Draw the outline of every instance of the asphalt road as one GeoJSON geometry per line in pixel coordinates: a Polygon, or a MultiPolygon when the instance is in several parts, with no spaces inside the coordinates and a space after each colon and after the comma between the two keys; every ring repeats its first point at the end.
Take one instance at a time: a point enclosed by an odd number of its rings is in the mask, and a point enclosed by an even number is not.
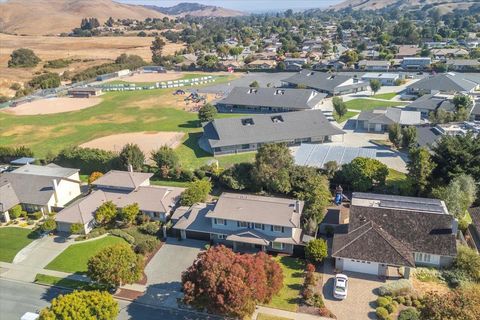
{"type": "MultiPolygon", "coordinates": [[[[26,312],[34,312],[47,306],[52,299],[58,295],[67,291],[51,287],[42,286],[30,283],[16,282],[4,279],[0,279],[0,320],[19,320],[22,315],[26,312]]],[[[131,319],[156,320],[160,319],[165,320],[216,320],[220,318],[216,317],[209,317],[186,311],[161,309],[149,307],[138,303],[118,300],[121,310],[118,319],[123,320],[131,319]]]]}

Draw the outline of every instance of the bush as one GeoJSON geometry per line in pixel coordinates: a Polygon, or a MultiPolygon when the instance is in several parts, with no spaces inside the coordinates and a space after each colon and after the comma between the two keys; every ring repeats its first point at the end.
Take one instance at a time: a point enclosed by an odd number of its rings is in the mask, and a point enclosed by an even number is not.
{"type": "Polygon", "coordinates": [[[454,267],[459,270],[463,271],[476,282],[480,282],[480,257],[476,251],[466,246],[459,246],[457,256],[454,263],[454,267]]]}
{"type": "Polygon", "coordinates": [[[28,86],[34,89],[34,90],[39,89],[57,88],[61,85],[61,81],[60,76],[56,73],[50,73],[50,72],[35,77],[31,80],[28,82],[28,86]]]}
{"type": "Polygon", "coordinates": [[[396,281],[392,282],[380,287],[379,290],[379,295],[382,296],[392,296],[405,295],[409,294],[414,290],[410,281],[406,279],[401,279],[396,281]]]}
{"type": "Polygon", "coordinates": [[[29,219],[27,221],[27,225],[33,225],[35,222],[33,220],[29,219]]]}
{"type": "Polygon", "coordinates": [[[135,252],[141,254],[146,254],[154,251],[157,247],[159,243],[159,240],[157,239],[148,239],[138,243],[135,247],[135,252]]]}
{"type": "Polygon", "coordinates": [[[72,168],[79,168],[81,174],[90,174],[95,171],[102,172],[106,172],[111,170],[120,168],[120,162],[118,156],[113,152],[97,149],[89,148],[74,147],[70,148],[67,148],[61,151],[55,159],[54,162],[59,165],[72,168]]]}
{"type": "Polygon", "coordinates": [[[378,318],[378,319],[383,320],[390,320],[389,313],[386,309],[382,307],[378,307],[377,309],[376,307],[376,314],[378,318]]]}
{"type": "Polygon", "coordinates": [[[107,231],[105,228],[101,227],[93,229],[89,234],[80,236],[76,238],[75,237],[75,241],[80,241],[84,240],[91,239],[95,238],[107,233],[107,231]]]}
{"type": "Polygon", "coordinates": [[[322,307],[318,309],[318,312],[319,316],[325,317],[333,319],[336,319],[336,317],[329,309],[325,307],[322,307]]]}
{"type": "Polygon", "coordinates": [[[320,262],[325,258],[326,258],[328,254],[328,250],[326,241],[322,239],[314,239],[310,241],[306,244],[305,250],[305,254],[307,259],[313,262],[320,262]]]}
{"type": "Polygon", "coordinates": [[[83,234],[84,232],[84,226],[80,223],[75,223],[71,225],[70,229],[70,233],[73,234],[83,234]]]}
{"type": "Polygon", "coordinates": [[[390,302],[386,297],[379,297],[378,299],[377,297],[376,303],[378,307],[384,307],[390,304],[391,300],[390,302]]]}
{"type": "Polygon", "coordinates": [[[446,270],[442,272],[442,277],[447,283],[450,287],[455,288],[459,287],[463,284],[462,283],[468,282],[472,279],[471,278],[468,273],[464,270],[463,270],[455,268],[450,270],[446,270]]]}
{"type": "Polygon", "coordinates": [[[398,320],[419,320],[420,318],[419,312],[416,309],[412,308],[408,308],[406,309],[401,311],[399,315],[398,320]]]}
{"type": "Polygon", "coordinates": [[[134,244],[135,242],[135,238],[127,233],[119,229],[114,229],[110,231],[110,234],[118,237],[122,238],[130,244],[134,244]]]}
{"type": "Polygon", "coordinates": [[[0,146],[0,163],[8,163],[18,158],[25,157],[33,157],[34,155],[32,151],[28,148],[24,146],[20,146],[15,148],[11,147],[4,147],[0,146]]]}
{"type": "Polygon", "coordinates": [[[27,215],[34,220],[39,220],[43,217],[43,213],[39,211],[40,212],[36,212],[29,214],[27,215]]]}
{"type": "Polygon", "coordinates": [[[305,287],[307,288],[304,288],[302,292],[302,296],[306,302],[310,301],[311,298],[312,300],[313,294],[313,290],[309,287],[305,287]]]}
{"type": "Polygon", "coordinates": [[[151,222],[140,226],[139,229],[142,232],[146,234],[152,235],[156,235],[158,232],[160,228],[159,224],[156,222],[151,222]]]}
{"type": "Polygon", "coordinates": [[[395,301],[399,302],[398,303],[403,305],[404,303],[405,305],[405,297],[401,296],[397,296],[396,298],[395,296],[395,301]]]}
{"type": "Polygon", "coordinates": [[[321,294],[317,293],[315,293],[310,300],[311,300],[310,304],[315,307],[317,308],[321,308],[324,307],[324,302],[321,294]]]}
{"type": "Polygon", "coordinates": [[[46,232],[50,232],[56,229],[56,223],[54,219],[49,218],[47,219],[46,219],[44,223],[40,227],[42,231],[46,232]]]}
{"type": "Polygon", "coordinates": [[[21,48],[13,51],[8,62],[8,67],[11,68],[18,67],[25,68],[29,68],[34,67],[41,61],[39,57],[35,55],[35,54],[31,49],[21,48]]]}
{"type": "Polygon", "coordinates": [[[422,307],[422,303],[419,301],[421,300],[415,299],[412,301],[413,306],[416,308],[420,308],[422,307]]]}
{"type": "Polygon", "coordinates": [[[396,311],[396,307],[391,303],[392,304],[387,304],[385,307],[385,308],[389,313],[390,314],[396,311]]]}
{"type": "Polygon", "coordinates": [[[147,223],[152,219],[146,214],[142,213],[138,215],[137,214],[136,221],[137,225],[142,225],[147,223]]]}
{"type": "Polygon", "coordinates": [[[44,68],[64,68],[70,65],[72,61],[73,60],[61,59],[54,59],[56,60],[51,60],[46,62],[44,66],[44,68]]]}
{"type": "Polygon", "coordinates": [[[180,199],[180,204],[183,206],[190,206],[196,203],[206,201],[207,198],[212,189],[212,185],[210,181],[206,180],[198,180],[191,183],[187,189],[181,194],[180,199]]]}

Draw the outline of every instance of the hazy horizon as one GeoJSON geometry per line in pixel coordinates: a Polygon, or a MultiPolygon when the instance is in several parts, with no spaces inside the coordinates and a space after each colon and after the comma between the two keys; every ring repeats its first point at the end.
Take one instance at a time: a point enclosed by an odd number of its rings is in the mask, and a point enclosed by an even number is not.
{"type": "Polygon", "coordinates": [[[162,7],[170,7],[183,2],[199,3],[207,5],[211,5],[247,12],[261,12],[284,11],[290,9],[297,11],[314,8],[327,8],[332,5],[337,4],[345,0],[299,0],[295,1],[287,0],[275,0],[277,1],[269,0],[114,0],[118,2],[139,5],[154,5],[162,7]]]}

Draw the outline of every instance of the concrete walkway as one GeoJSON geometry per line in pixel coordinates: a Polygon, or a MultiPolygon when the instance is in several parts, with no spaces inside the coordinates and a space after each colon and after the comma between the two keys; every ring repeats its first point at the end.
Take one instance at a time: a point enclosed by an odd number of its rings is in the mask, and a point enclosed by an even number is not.
{"type": "Polygon", "coordinates": [[[292,312],[278,309],[261,306],[257,306],[255,311],[253,315],[252,314],[252,319],[255,320],[257,319],[259,313],[274,316],[283,317],[288,319],[297,320],[328,320],[331,318],[322,317],[309,314],[292,312]]]}

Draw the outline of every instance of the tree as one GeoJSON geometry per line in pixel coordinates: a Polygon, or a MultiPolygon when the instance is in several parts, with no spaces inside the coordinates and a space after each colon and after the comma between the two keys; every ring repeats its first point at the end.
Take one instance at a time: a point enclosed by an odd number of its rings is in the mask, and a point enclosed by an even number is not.
{"type": "Polygon", "coordinates": [[[413,126],[408,126],[403,128],[401,133],[402,137],[402,147],[408,149],[415,145],[417,138],[417,132],[415,127],[413,126]]]}
{"type": "Polygon", "coordinates": [[[407,162],[408,176],[416,190],[414,191],[418,195],[425,195],[429,184],[429,180],[433,170],[435,167],[435,163],[431,161],[431,156],[428,150],[424,148],[411,148],[409,154],[409,161],[407,162]]]}
{"type": "Polygon", "coordinates": [[[85,232],[84,227],[81,223],[75,223],[70,226],[70,233],[73,234],[83,234],[85,232]]]}
{"type": "Polygon", "coordinates": [[[11,68],[19,67],[22,68],[31,68],[37,66],[41,59],[37,56],[35,54],[31,49],[21,48],[13,51],[10,56],[10,60],[8,62],[8,67],[11,68]]]}
{"type": "Polygon", "coordinates": [[[127,143],[122,149],[119,155],[119,159],[123,169],[128,169],[128,166],[131,165],[135,171],[141,170],[145,162],[145,156],[143,152],[137,144],[127,143]]]}
{"type": "Polygon", "coordinates": [[[227,187],[234,190],[242,190],[246,189],[250,190],[255,189],[255,184],[252,175],[254,165],[250,163],[237,163],[222,172],[219,179],[222,184],[227,187]]]}
{"type": "Polygon", "coordinates": [[[396,148],[400,148],[402,144],[403,141],[402,130],[401,126],[397,123],[396,123],[389,126],[389,133],[388,131],[389,140],[396,148]]]}
{"type": "Polygon", "coordinates": [[[156,151],[152,152],[151,157],[152,160],[156,163],[158,168],[160,169],[164,167],[168,169],[173,169],[179,167],[179,159],[177,155],[174,150],[166,145],[165,145],[161,147],[156,151]]]}
{"type": "Polygon", "coordinates": [[[236,60],[238,60],[238,56],[243,52],[243,48],[241,47],[232,47],[230,48],[229,49],[229,53],[230,55],[235,57],[236,60]]]}
{"type": "Polygon", "coordinates": [[[199,308],[205,309],[209,312],[235,318],[243,318],[252,314],[257,303],[265,304],[270,302],[274,294],[278,293],[283,284],[283,277],[282,270],[278,263],[263,252],[254,255],[250,254],[237,254],[222,245],[210,248],[206,251],[199,254],[195,261],[182,276],[182,281],[184,296],[184,302],[199,308]]]}
{"type": "Polygon", "coordinates": [[[328,177],[326,178],[331,179],[333,178],[335,174],[340,168],[339,164],[334,160],[330,161],[329,161],[324,164],[323,173],[328,177]]]}
{"type": "Polygon", "coordinates": [[[162,62],[162,53],[164,48],[166,44],[164,40],[160,37],[157,36],[152,42],[150,49],[151,49],[152,55],[152,62],[158,64],[162,62]]]}
{"type": "Polygon", "coordinates": [[[116,244],[102,249],[88,260],[88,276],[93,280],[110,288],[114,289],[126,284],[130,284],[140,279],[143,271],[143,265],[142,258],[136,255],[135,253],[128,244],[116,244]]]}
{"type": "Polygon", "coordinates": [[[117,209],[115,205],[112,201],[107,201],[102,204],[96,211],[95,216],[97,222],[101,224],[106,224],[113,220],[116,217],[117,213],[117,209]]]}
{"type": "Polygon", "coordinates": [[[122,220],[128,224],[131,224],[135,219],[140,212],[139,206],[138,203],[133,203],[133,204],[125,206],[120,210],[119,215],[122,220]]]}
{"type": "Polygon", "coordinates": [[[91,173],[88,178],[88,184],[90,185],[95,181],[104,175],[103,174],[103,173],[96,171],[95,171],[91,173]]]}
{"type": "Polygon", "coordinates": [[[358,53],[354,50],[347,50],[340,56],[339,60],[347,64],[347,65],[351,65],[357,62],[359,58],[358,53]]]}
{"type": "Polygon", "coordinates": [[[41,226],[41,230],[45,232],[50,232],[56,229],[57,225],[54,219],[53,218],[49,218],[45,220],[45,221],[41,226]]]}
{"type": "Polygon", "coordinates": [[[206,122],[214,120],[214,119],[217,115],[218,111],[217,111],[216,107],[209,103],[207,103],[201,107],[198,112],[198,117],[201,123],[202,122],[206,122]]]}
{"type": "Polygon", "coordinates": [[[343,117],[348,111],[347,105],[346,104],[341,97],[333,97],[332,101],[334,109],[336,113],[339,117],[343,117]]]}
{"type": "Polygon", "coordinates": [[[467,246],[462,245],[458,246],[457,255],[454,262],[454,267],[465,272],[470,276],[472,280],[476,282],[480,282],[480,256],[476,251],[467,246]]]}
{"type": "Polygon", "coordinates": [[[461,174],[456,177],[445,187],[441,187],[435,188],[432,192],[433,196],[444,201],[448,209],[450,214],[460,220],[464,219],[468,208],[472,205],[476,198],[477,189],[475,181],[470,175],[461,174]]]}
{"type": "Polygon", "coordinates": [[[250,83],[249,87],[254,88],[259,88],[259,84],[257,80],[255,80],[251,83],[250,83]]]}
{"type": "Polygon", "coordinates": [[[265,144],[259,148],[255,158],[254,176],[259,185],[266,189],[267,191],[274,192],[287,193],[291,191],[291,186],[289,174],[290,170],[294,163],[293,158],[286,144],[265,144]]]}
{"type": "Polygon", "coordinates": [[[376,159],[357,157],[351,162],[342,166],[342,170],[338,172],[341,176],[343,181],[349,184],[355,191],[362,192],[371,191],[376,186],[385,186],[386,177],[389,175],[388,167],[376,159]]]}
{"type": "Polygon", "coordinates": [[[116,319],[119,312],[119,308],[118,304],[114,299],[112,295],[105,291],[75,291],[65,295],[60,295],[52,300],[51,305],[41,310],[39,320],[55,320],[59,319],[80,320],[109,320],[116,319]]]}
{"type": "Polygon", "coordinates": [[[61,85],[61,81],[60,76],[56,73],[54,73],[48,72],[35,77],[31,80],[28,83],[28,87],[34,90],[41,89],[56,88],[60,86],[61,85]]]}
{"type": "Polygon", "coordinates": [[[308,242],[305,248],[305,255],[308,260],[314,262],[319,263],[328,256],[328,249],[326,241],[322,239],[313,239],[308,242]]]}
{"type": "Polygon", "coordinates": [[[198,180],[190,183],[189,187],[184,191],[182,193],[180,197],[180,202],[182,206],[190,206],[196,203],[205,202],[208,196],[212,189],[212,185],[210,181],[206,180],[198,180]]]}
{"type": "Polygon", "coordinates": [[[458,94],[456,95],[455,95],[452,101],[455,107],[455,110],[458,111],[463,108],[463,109],[470,110],[473,106],[473,101],[470,96],[462,94],[458,94]]]}
{"type": "Polygon", "coordinates": [[[480,285],[476,284],[464,289],[453,290],[443,294],[432,291],[426,294],[423,298],[422,308],[420,310],[422,320],[441,320],[450,319],[454,320],[458,319],[467,320],[476,320],[480,318],[480,285]]]}
{"type": "Polygon", "coordinates": [[[375,94],[379,91],[382,85],[380,81],[376,79],[372,79],[369,84],[372,92],[375,94]]]}

